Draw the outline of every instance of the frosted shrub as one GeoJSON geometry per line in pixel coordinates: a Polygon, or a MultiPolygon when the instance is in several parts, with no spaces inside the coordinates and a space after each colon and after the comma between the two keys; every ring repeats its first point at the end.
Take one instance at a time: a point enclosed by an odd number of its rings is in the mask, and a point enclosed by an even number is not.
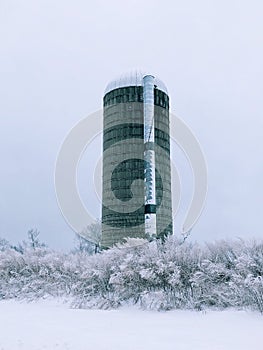
{"type": "Polygon", "coordinates": [[[146,309],[166,310],[175,308],[202,309],[209,307],[217,308],[236,307],[243,307],[263,311],[263,244],[259,242],[247,242],[241,241],[229,242],[221,241],[201,247],[196,244],[182,243],[170,236],[163,245],[160,241],[143,244],[137,240],[128,240],[125,245],[121,245],[95,255],[90,256],[84,251],[75,251],[67,254],[51,251],[41,244],[37,244],[34,236],[34,244],[19,244],[19,249],[10,245],[6,240],[0,240],[0,298],[24,298],[29,300],[50,296],[62,296],[74,301],[72,306],[84,308],[113,308],[127,304],[137,304],[146,309]]]}

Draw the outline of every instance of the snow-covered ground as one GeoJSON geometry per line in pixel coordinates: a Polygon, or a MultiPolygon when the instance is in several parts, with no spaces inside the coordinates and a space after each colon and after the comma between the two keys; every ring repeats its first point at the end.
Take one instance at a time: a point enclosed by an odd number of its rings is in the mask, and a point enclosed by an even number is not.
{"type": "Polygon", "coordinates": [[[33,350],[44,349],[53,350],[85,350],[89,349],[104,350],[141,350],[169,349],[188,350],[215,350],[219,349],[244,350],[250,349],[257,350],[263,350],[263,316],[257,313],[238,311],[209,311],[205,312],[181,311],[160,312],[139,310],[133,307],[107,311],[103,310],[88,310],[72,309],[66,304],[50,300],[29,303],[12,301],[0,301],[0,350],[14,350],[18,349],[33,350]]]}

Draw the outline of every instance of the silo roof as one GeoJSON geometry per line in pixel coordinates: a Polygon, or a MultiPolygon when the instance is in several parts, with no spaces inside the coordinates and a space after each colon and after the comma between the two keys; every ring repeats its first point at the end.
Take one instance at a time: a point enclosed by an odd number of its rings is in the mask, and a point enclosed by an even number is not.
{"type": "Polygon", "coordinates": [[[158,89],[168,94],[168,93],[167,89],[164,83],[157,77],[156,76],[149,73],[143,72],[139,70],[135,70],[121,75],[107,84],[104,94],[106,94],[111,91],[118,88],[130,86],[142,86],[143,84],[143,77],[146,75],[150,75],[154,76],[154,83],[158,89]]]}

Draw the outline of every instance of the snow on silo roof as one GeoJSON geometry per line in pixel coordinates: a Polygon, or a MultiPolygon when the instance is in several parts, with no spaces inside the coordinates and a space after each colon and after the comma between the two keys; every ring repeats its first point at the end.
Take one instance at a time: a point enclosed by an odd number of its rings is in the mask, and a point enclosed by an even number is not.
{"type": "MultiPolygon", "coordinates": [[[[127,73],[123,74],[117,78],[108,83],[105,90],[104,94],[106,94],[111,91],[118,88],[129,86],[142,86],[143,84],[143,77],[146,75],[151,75],[150,73],[146,73],[139,70],[134,70],[127,73]]],[[[158,89],[168,94],[168,93],[167,89],[165,85],[158,77],[154,76],[154,83],[158,89]]]]}

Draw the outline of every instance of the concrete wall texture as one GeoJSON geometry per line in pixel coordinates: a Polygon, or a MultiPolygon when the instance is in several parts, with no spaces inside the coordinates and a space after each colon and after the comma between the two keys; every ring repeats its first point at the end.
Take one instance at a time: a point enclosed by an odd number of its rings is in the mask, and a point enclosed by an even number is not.
{"type": "MultiPolygon", "coordinates": [[[[103,100],[104,110],[103,151],[102,223],[102,247],[106,248],[123,241],[126,237],[141,238],[147,238],[145,231],[145,194],[144,171],[145,167],[144,154],[144,114],[143,86],[126,86],[118,87],[106,93],[103,100]]],[[[154,136],[156,192],[156,214],[157,238],[164,238],[167,234],[172,233],[171,175],[170,156],[169,108],[169,96],[157,86],[154,89],[154,136]]]]}

